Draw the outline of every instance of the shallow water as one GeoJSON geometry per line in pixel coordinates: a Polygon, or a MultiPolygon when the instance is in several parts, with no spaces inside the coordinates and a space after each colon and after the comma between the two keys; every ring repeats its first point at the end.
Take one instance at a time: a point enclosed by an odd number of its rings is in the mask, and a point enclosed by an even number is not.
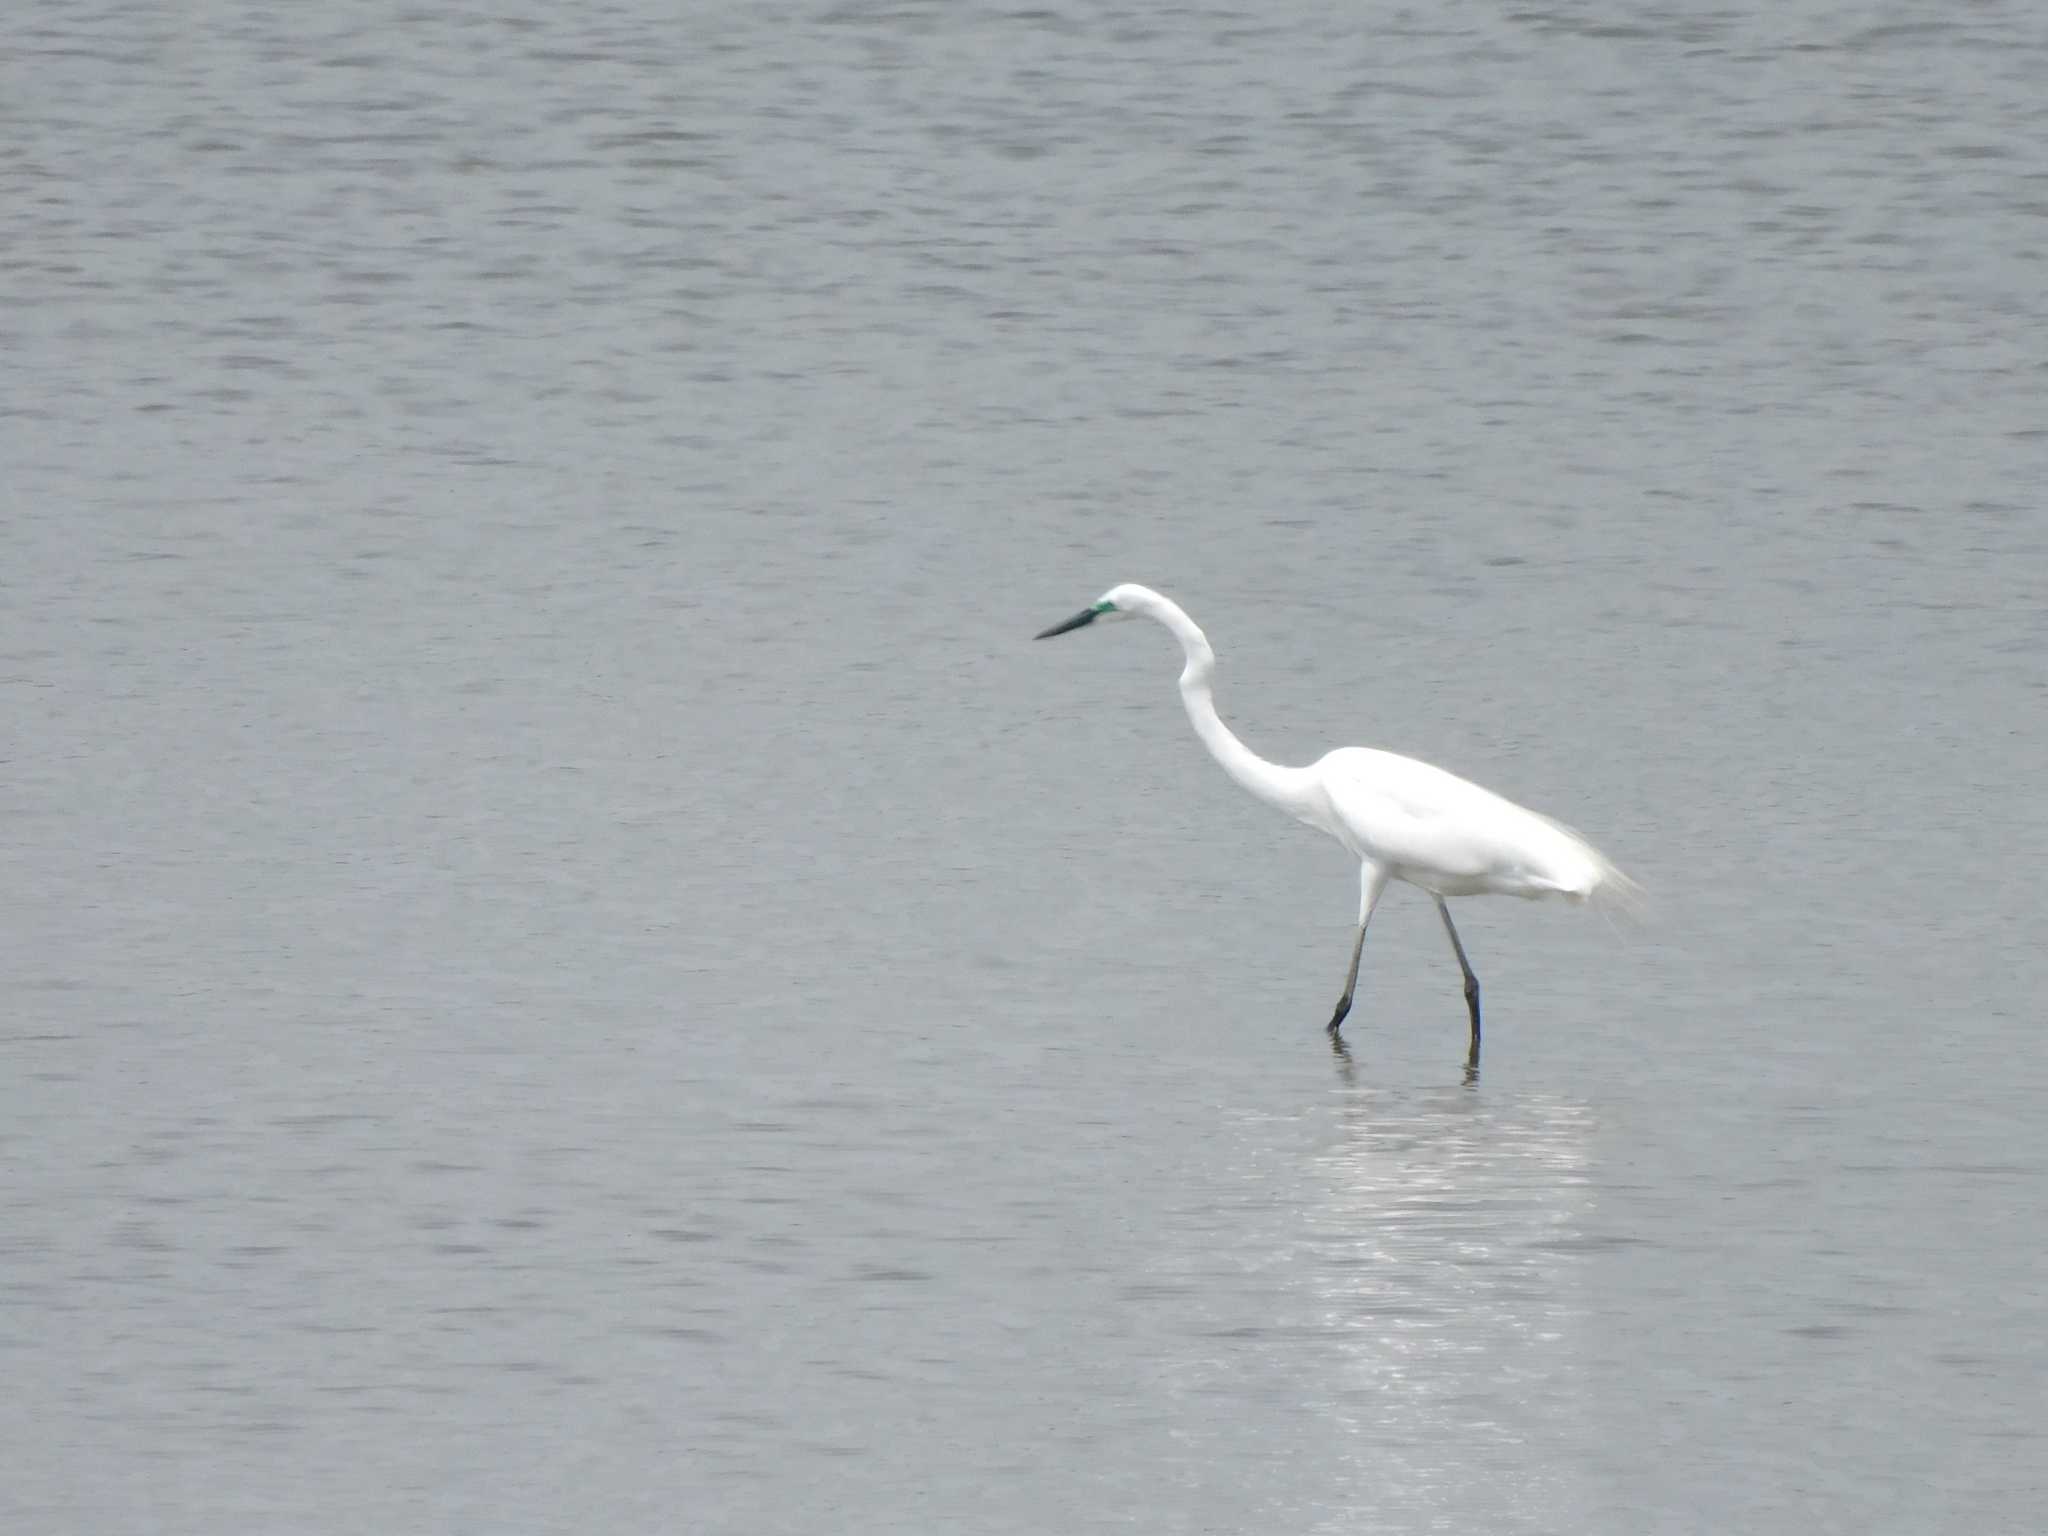
{"type": "Polygon", "coordinates": [[[6,1030],[0,1034],[0,1526],[42,1530],[1828,1531],[2028,1529],[2041,1499],[2048,1276],[2028,1223],[2048,1160],[2037,922],[2048,781],[2042,140],[2048,31],[2018,4],[1887,16],[1850,6],[1385,10],[799,5],[487,9],[63,6],[36,0],[2,57],[0,660],[6,1030]],[[1356,881],[1337,849],[1241,796],[1187,734],[1165,637],[1134,626],[1033,646],[1025,637],[1125,578],[1176,594],[1213,635],[1224,717],[1284,761],[1353,741],[1422,754],[1582,827],[1654,894],[1648,930],[1506,901],[1459,907],[1489,1006],[1486,1061],[1467,1084],[1459,978],[1428,903],[1397,889],[1374,919],[1346,1063],[1319,1032],[1341,978],[1356,881]]]}

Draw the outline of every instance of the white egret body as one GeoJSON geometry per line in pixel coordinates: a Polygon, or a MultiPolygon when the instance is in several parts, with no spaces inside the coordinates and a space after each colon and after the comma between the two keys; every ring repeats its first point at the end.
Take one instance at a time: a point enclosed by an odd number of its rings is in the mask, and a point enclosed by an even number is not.
{"type": "Polygon", "coordinates": [[[1356,747],[1336,749],[1304,768],[1274,764],[1253,754],[1220,720],[1211,697],[1215,655],[1202,631],[1176,603],[1150,588],[1125,583],[1113,588],[1089,608],[1035,637],[1047,639],[1101,619],[1147,616],[1164,625],[1180,642],[1187,660],[1179,682],[1185,708],[1199,738],[1228,773],[1252,794],[1339,841],[1360,863],[1360,904],[1349,971],[1328,1029],[1334,1040],[1351,1007],[1366,925],[1389,881],[1400,880],[1432,893],[1463,973],[1471,1027],[1471,1062],[1476,1063],[1481,1036],[1479,987],[1445,903],[1445,897],[1492,894],[1586,902],[1589,898],[1634,899],[1638,888],[1582,837],[1556,822],[1430,764],[1388,752],[1356,747]]]}

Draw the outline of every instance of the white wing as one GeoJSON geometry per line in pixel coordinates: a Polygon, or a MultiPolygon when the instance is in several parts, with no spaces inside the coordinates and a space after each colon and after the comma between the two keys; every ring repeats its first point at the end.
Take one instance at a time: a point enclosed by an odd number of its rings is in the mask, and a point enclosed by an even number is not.
{"type": "Polygon", "coordinates": [[[1446,896],[1493,893],[1535,898],[1555,894],[1580,902],[1605,885],[1623,886],[1628,883],[1599,852],[1573,831],[1462,778],[1420,761],[1373,749],[1345,748],[1326,755],[1313,768],[1329,803],[1333,823],[1326,828],[1359,857],[1380,863],[1394,877],[1446,896]]]}

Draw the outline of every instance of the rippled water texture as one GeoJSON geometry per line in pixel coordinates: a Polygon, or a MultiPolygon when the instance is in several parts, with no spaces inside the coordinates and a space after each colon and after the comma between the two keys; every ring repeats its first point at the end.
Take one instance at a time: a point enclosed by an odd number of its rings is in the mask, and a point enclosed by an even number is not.
{"type": "Polygon", "coordinates": [[[2048,14],[2035,4],[1237,6],[120,4],[23,0],[0,50],[0,996],[0,1527],[27,1532],[1726,1532],[2022,1531],[2044,1507],[2042,850],[2048,842],[2048,372],[2048,14]],[[1467,1084],[1459,977],[1429,903],[1396,889],[1373,923],[1347,1064],[1324,1044],[1357,891],[1340,851],[1243,797],[1189,736],[1166,637],[1139,625],[1027,640],[1120,579],[1163,587],[1211,630],[1224,717],[1281,761],[1356,742],[1419,753],[1583,828],[1653,892],[1651,928],[1497,900],[1458,908],[1489,1005],[1487,1059],[1467,1084]]]}

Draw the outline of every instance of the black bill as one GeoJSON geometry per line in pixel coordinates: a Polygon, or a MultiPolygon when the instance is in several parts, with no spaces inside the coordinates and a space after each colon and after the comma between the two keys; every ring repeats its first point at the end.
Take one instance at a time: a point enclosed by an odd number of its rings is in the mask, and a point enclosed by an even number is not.
{"type": "Polygon", "coordinates": [[[1092,607],[1083,610],[1068,619],[1046,629],[1033,638],[1040,640],[1057,636],[1087,625],[1098,617],[1098,611],[1092,607]]]}

